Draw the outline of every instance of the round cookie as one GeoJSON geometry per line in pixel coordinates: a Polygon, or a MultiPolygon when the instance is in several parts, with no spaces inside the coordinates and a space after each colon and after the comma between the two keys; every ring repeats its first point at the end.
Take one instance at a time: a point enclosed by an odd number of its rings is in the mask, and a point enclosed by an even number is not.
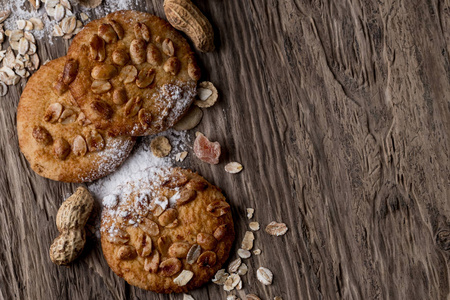
{"type": "Polygon", "coordinates": [[[134,138],[130,137],[110,137],[100,130],[96,130],[94,126],[82,113],[69,92],[62,89],[60,85],[56,84],[66,61],[65,56],[49,62],[41,67],[29,80],[21,96],[17,113],[17,127],[20,149],[29,162],[32,169],[41,176],[54,180],[68,182],[89,182],[107,175],[112,172],[127,158],[135,143],[134,138]]]}
{"type": "Polygon", "coordinates": [[[109,265],[118,276],[122,277],[131,285],[160,293],[185,292],[200,286],[210,280],[228,258],[235,234],[230,207],[220,190],[192,171],[178,168],[150,168],[144,178],[127,183],[120,187],[116,194],[110,195],[103,199],[104,208],[102,213],[101,238],[103,253],[109,265]]]}
{"type": "Polygon", "coordinates": [[[74,39],[68,51],[68,58],[62,79],[62,84],[69,85],[71,93],[85,114],[99,128],[107,129],[110,135],[125,135],[138,136],[155,134],[171,127],[185,114],[196,96],[196,83],[200,76],[200,71],[193,53],[188,43],[168,22],[148,13],[133,11],[119,11],[110,14],[103,18],[90,22],[74,39]]]}

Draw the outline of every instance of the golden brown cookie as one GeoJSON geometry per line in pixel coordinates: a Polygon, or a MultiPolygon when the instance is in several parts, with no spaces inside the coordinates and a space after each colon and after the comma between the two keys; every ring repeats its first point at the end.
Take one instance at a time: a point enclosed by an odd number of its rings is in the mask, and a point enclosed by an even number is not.
{"type": "Polygon", "coordinates": [[[168,22],[148,13],[133,11],[119,11],[110,14],[103,18],[90,22],[74,39],[69,49],[67,61],[62,83],[70,86],[70,91],[85,114],[99,128],[107,129],[110,134],[138,136],[154,134],[170,128],[186,113],[196,94],[196,83],[200,76],[200,71],[193,53],[188,43],[168,22]]]}
{"type": "Polygon", "coordinates": [[[122,277],[131,285],[161,293],[184,292],[196,288],[209,281],[227,259],[235,236],[230,206],[219,189],[209,183],[202,177],[192,171],[178,168],[150,168],[144,178],[127,183],[120,187],[116,193],[103,198],[104,209],[102,214],[101,239],[103,253],[109,265],[118,276],[122,277]]]}
{"type": "Polygon", "coordinates": [[[34,171],[40,175],[53,180],[68,182],[89,182],[107,175],[112,172],[127,158],[135,143],[134,138],[128,137],[119,137],[115,138],[109,137],[102,131],[95,128],[79,109],[70,93],[57,84],[58,77],[64,67],[66,59],[63,57],[49,62],[40,68],[29,80],[23,92],[18,106],[17,117],[17,128],[20,148],[34,171]]]}

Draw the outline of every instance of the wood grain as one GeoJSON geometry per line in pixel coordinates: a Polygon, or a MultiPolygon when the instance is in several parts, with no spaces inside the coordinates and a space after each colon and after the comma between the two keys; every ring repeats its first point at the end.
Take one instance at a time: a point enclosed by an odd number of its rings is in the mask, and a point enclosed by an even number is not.
{"type": "MultiPolygon", "coordinates": [[[[216,52],[209,54],[198,54],[204,73],[203,78],[214,82],[220,91],[220,102],[208,109],[198,129],[213,140],[218,140],[226,151],[219,166],[210,166],[192,158],[182,165],[192,168],[223,189],[233,206],[239,245],[248,224],[245,214],[245,207],[255,207],[255,218],[264,226],[273,220],[284,221],[290,229],[284,237],[271,237],[260,230],[256,235],[256,247],[262,249],[262,255],[248,259],[249,274],[244,277],[244,289],[237,294],[243,299],[245,292],[254,293],[267,300],[279,295],[286,299],[448,299],[450,265],[450,138],[450,2],[446,0],[388,0],[308,1],[304,0],[228,1],[195,1],[211,21],[216,31],[216,52]],[[260,265],[274,271],[274,284],[266,288],[257,281],[255,273],[260,265]],[[226,174],[223,169],[226,162],[241,161],[246,169],[239,175],[226,174]]],[[[82,258],[69,267],[58,267],[49,260],[48,249],[57,232],[54,222],[57,210],[64,197],[76,190],[76,186],[46,180],[33,173],[18,148],[15,119],[16,108],[23,85],[17,85],[0,103],[0,183],[0,299],[182,299],[179,295],[158,295],[129,286],[111,272],[103,258],[98,240],[92,235],[82,258]]],[[[58,40],[51,47],[45,38],[37,43],[42,60],[63,56],[69,44],[58,40]]],[[[210,284],[191,293],[197,299],[226,299],[226,294],[218,286],[210,284]]],[[[163,17],[162,1],[147,0],[132,8],[149,11],[163,17]]]]}

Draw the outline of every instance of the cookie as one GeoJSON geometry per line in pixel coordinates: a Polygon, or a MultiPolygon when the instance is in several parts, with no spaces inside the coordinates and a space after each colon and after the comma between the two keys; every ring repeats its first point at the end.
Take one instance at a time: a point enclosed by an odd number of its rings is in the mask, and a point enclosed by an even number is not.
{"type": "Polygon", "coordinates": [[[60,58],[49,62],[40,68],[29,80],[21,96],[17,113],[17,126],[20,148],[33,170],[41,176],[54,180],[68,182],[89,182],[107,175],[112,172],[127,158],[135,143],[134,138],[130,137],[121,137],[113,138],[108,136],[102,131],[95,128],[80,110],[69,92],[64,90],[57,84],[59,76],[64,67],[66,59],[60,58]]]}
{"type": "Polygon", "coordinates": [[[192,171],[178,168],[150,168],[144,178],[126,183],[118,189],[117,193],[104,198],[101,226],[101,241],[104,256],[113,271],[132,285],[160,293],[184,292],[196,288],[209,281],[227,260],[235,235],[230,207],[220,190],[192,171]]]}
{"type": "Polygon", "coordinates": [[[188,43],[168,22],[148,13],[133,11],[119,11],[110,14],[103,18],[90,22],[74,39],[68,51],[68,57],[62,83],[68,85],[74,98],[88,118],[99,128],[106,129],[112,135],[125,135],[138,136],[155,134],[171,127],[185,114],[196,96],[196,83],[200,76],[200,71],[193,53],[188,43]]]}

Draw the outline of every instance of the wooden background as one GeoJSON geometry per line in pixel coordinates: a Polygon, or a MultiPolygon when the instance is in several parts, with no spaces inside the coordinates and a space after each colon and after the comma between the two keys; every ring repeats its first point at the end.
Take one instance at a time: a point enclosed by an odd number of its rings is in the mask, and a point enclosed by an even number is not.
{"type": "MultiPolygon", "coordinates": [[[[191,157],[186,164],[223,189],[232,203],[239,245],[248,222],[245,216],[245,207],[256,208],[255,218],[264,226],[272,220],[284,221],[290,229],[284,237],[271,237],[261,231],[256,234],[256,247],[262,248],[262,255],[248,259],[249,275],[244,276],[244,292],[254,293],[267,300],[279,295],[285,299],[449,299],[450,291],[450,138],[450,2],[434,0],[314,0],[217,0],[196,1],[211,21],[216,31],[216,53],[198,55],[204,71],[203,77],[215,83],[220,91],[220,102],[207,111],[198,129],[214,140],[218,140],[226,151],[219,166],[210,166],[191,157]],[[255,271],[261,265],[274,271],[274,284],[266,288],[256,280],[255,271]],[[222,167],[231,160],[241,161],[246,169],[239,175],[226,174],[222,167]]],[[[52,182],[34,174],[19,151],[15,123],[16,108],[23,86],[17,85],[0,103],[0,299],[182,299],[180,295],[159,295],[132,287],[113,274],[102,257],[99,241],[92,235],[82,257],[69,267],[59,267],[51,263],[48,254],[49,246],[57,235],[55,215],[64,197],[76,190],[76,185],[52,182]]],[[[43,38],[38,47],[42,59],[55,58],[65,54],[68,42],[59,41],[51,48],[43,38]]],[[[213,283],[190,293],[197,299],[226,299],[226,293],[213,283]]],[[[148,11],[164,18],[162,1],[147,0],[132,8],[148,11]]]]}

